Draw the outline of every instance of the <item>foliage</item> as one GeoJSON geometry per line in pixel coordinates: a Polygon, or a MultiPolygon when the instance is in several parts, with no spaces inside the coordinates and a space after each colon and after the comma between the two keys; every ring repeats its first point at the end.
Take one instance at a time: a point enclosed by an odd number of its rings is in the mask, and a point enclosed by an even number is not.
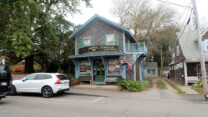
{"type": "Polygon", "coordinates": [[[71,81],[70,81],[72,85],[73,86],[79,84],[80,84],[80,79],[75,78],[71,78],[71,81]]]}
{"type": "Polygon", "coordinates": [[[201,94],[205,93],[203,91],[203,81],[201,80],[199,81],[198,82],[193,84],[192,87],[194,90],[201,94]]]}
{"type": "Polygon", "coordinates": [[[120,90],[127,90],[131,92],[139,92],[143,90],[144,89],[149,86],[149,81],[145,81],[141,82],[127,79],[119,79],[118,81],[117,79],[117,84],[120,88],[120,90]]]}
{"type": "Polygon", "coordinates": [[[128,28],[133,31],[135,37],[136,37],[137,41],[145,41],[147,45],[148,51],[147,61],[156,61],[161,68],[161,70],[163,66],[168,66],[171,61],[171,50],[172,48],[173,50],[176,39],[176,33],[179,31],[174,22],[175,11],[161,4],[152,7],[152,4],[150,4],[149,0],[114,0],[113,9],[113,14],[116,16],[120,19],[120,24],[128,28]]]}
{"type": "Polygon", "coordinates": [[[174,89],[176,90],[178,94],[185,94],[186,92],[181,89],[176,85],[171,82],[172,81],[166,80],[169,85],[174,89]]]}
{"type": "Polygon", "coordinates": [[[44,70],[51,63],[57,63],[60,69],[61,64],[64,64],[62,59],[59,63],[60,58],[62,58],[62,54],[64,53],[64,57],[67,54],[72,54],[73,43],[69,43],[65,40],[68,40],[68,35],[71,34],[74,25],[70,22],[64,19],[66,15],[72,15],[75,13],[79,13],[80,11],[77,7],[83,2],[87,4],[85,5],[91,7],[90,0],[52,0],[48,1],[38,0],[0,0],[0,34],[0,48],[1,52],[0,54],[4,55],[8,55],[14,52],[18,57],[26,60],[25,69],[33,69],[28,71],[34,71],[33,65],[34,59],[40,64],[42,65],[44,70]],[[64,47],[70,48],[68,50],[64,47]],[[62,51],[67,51],[66,53],[62,51]]]}
{"type": "Polygon", "coordinates": [[[203,88],[203,81],[201,80],[199,81],[198,82],[193,84],[192,87],[197,88],[203,88]]]}
{"type": "Polygon", "coordinates": [[[163,81],[162,80],[158,80],[157,83],[157,87],[160,89],[167,89],[163,81]]]}

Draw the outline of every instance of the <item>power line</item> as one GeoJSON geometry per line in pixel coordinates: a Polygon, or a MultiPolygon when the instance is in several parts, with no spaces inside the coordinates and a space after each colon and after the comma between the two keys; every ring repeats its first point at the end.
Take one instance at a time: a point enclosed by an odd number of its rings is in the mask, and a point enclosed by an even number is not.
{"type": "Polygon", "coordinates": [[[185,6],[183,5],[170,2],[161,0],[156,0],[160,2],[169,4],[174,5],[180,7],[192,9],[190,6],[185,6]]]}
{"type": "Polygon", "coordinates": [[[189,25],[191,19],[192,13],[193,10],[191,8],[191,12],[189,17],[187,21],[185,18],[185,23],[186,23],[180,36],[179,35],[179,40],[180,40],[185,31],[185,30],[187,26],[188,25],[189,25]]]}

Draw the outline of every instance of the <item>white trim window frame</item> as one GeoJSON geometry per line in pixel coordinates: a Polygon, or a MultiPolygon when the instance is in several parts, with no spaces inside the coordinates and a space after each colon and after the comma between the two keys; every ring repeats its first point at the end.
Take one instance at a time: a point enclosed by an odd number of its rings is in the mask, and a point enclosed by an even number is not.
{"type": "Polygon", "coordinates": [[[106,37],[106,45],[115,45],[116,44],[115,35],[116,34],[107,34],[106,37]]]}
{"type": "Polygon", "coordinates": [[[84,37],[83,39],[83,43],[84,47],[89,46],[91,46],[91,38],[89,37],[84,37]]]}

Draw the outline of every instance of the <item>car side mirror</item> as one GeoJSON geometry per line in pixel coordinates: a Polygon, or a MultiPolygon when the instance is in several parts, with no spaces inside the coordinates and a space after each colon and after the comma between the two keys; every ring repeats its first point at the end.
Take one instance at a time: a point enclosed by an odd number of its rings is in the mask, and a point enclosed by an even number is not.
{"type": "Polygon", "coordinates": [[[24,82],[28,80],[26,79],[21,80],[24,82]]]}

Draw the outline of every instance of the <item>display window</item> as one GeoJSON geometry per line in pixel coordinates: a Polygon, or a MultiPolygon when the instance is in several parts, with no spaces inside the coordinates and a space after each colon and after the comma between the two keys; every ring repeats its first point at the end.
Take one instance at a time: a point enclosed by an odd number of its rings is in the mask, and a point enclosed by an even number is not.
{"type": "Polygon", "coordinates": [[[80,75],[90,75],[90,62],[88,61],[81,61],[80,66],[80,75]]]}
{"type": "Polygon", "coordinates": [[[120,74],[120,67],[121,69],[120,64],[120,60],[118,59],[110,59],[108,65],[108,74],[112,75],[114,74],[117,75],[115,74],[120,74]]]}

